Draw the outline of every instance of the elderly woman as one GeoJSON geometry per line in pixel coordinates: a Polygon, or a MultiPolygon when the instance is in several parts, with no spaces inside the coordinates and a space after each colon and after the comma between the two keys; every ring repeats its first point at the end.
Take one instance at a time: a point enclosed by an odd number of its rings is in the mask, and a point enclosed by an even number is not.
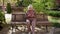
{"type": "Polygon", "coordinates": [[[34,31],[36,20],[36,14],[34,10],[32,5],[29,5],[28,8],[26,15],[26,19],[28,31],[30,34],[30,30],[32,33],[33,34],[35,34],[34,31]],[[32,30],[31,30],[30,25],[32,25],[32,30]]]}

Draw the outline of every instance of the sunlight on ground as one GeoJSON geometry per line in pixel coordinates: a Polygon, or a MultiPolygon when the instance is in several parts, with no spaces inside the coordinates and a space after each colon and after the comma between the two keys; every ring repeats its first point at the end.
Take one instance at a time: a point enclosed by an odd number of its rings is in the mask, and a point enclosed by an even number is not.
{"type": "MultiPolygon", "coordinates": [[[[10,28],[10,29],[7,34],[11,34],[12,32],[16,33],[14,32],[23,31],[27,31],[27,27],[22,26],[24,25],[17,27],[17,30],[15,26],[13,29],[13,31],[11,27],[10,28]]],[[[42,31],[42,29],[37,27],[35,27],[35,32],[42,31]]],[[[42,28],[44,28],[43,26],[42,28]]],[[[32,29],[32,28],[31,27],[31,29],[32,29]]]]}

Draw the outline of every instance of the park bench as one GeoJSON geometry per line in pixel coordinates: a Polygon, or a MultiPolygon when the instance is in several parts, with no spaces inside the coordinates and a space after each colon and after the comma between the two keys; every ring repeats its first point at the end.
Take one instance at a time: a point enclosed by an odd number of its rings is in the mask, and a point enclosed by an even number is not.
{"type": "MultiPolygon", "coordinates": [[[[37,16],[37,20],[36,25],[38,25],[38,24],[42,26],[45,26],[46,28],[46,33],[48,30],[48,26],[51,26],[51,24],[48,20],[47,15],[43,14],[37,14],[36,18],[37,16]]],[[[25,24],[26,25],[27,24],[25,20],[27,20],[25,18],[25,14],[12,14],[12,22],[10,23],[18,25],[23,24],[21,25],[25,24]]]]}

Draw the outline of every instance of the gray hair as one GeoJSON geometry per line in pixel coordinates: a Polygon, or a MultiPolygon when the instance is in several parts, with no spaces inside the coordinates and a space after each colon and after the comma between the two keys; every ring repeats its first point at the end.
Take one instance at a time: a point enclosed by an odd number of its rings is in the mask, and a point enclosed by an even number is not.
{"type": "Polygon", "coordinates": [[[28,11],[30,7],[34,8],[33,7],[31,4],[28,6],[28,11]]]}

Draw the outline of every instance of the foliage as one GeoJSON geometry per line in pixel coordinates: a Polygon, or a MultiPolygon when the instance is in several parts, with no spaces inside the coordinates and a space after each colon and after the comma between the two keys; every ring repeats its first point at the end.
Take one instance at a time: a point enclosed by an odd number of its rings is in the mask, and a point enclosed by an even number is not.
{"type": "Polygon", "coordinates": [[[36,3],[34,3],[32,4],[35,9],[39,14],[40,11],[44,11],[45,10],[45,6],[43,5],[45,5],[43,0],[37,0],[39,1],[36,0],[36,3]]]}
{"type": "Polygon", "coordinates": [[[55,7],[54,3],[55,5],[55,0],[37,0],[39,1],[35,0],[33,0],[37,3],[32,3],[32,4],[34,7],[36,11],[36,12],[40,13],[42,10],[43,12],[46,11],[46,9],[54,8],[55,7]]]}
{"type": "Polygon", "coordinates": [[[55,0],[46,0],[46,3],[45,4],[47,9],[50,9],[56,7],[56,3],[55,0]]]}
{"type": "Polygon", "coordinates": [[[23,0],[23,5],[27,7],[28,5],[33,3],[33,0],[23,0]]]}
{"type": "Polygon", "coordinates": [[[51,22],[55,23],[59,23],[60,19],[60,18],[51,16],[48,16],[48,21],[51,22]]]}
{"type": "Polygon", "coordinates": [[[52,23],[53,25],[53,27],[60,28],[60,23],[52,23]]]}
{"type": "Polygon", "coordinates": [[[6,6],[7,10],[7,13],[11,13],[12,12],[11,5],[10,3],[7,3],[7,8],[6,6]]]}
{"type": "Polygon", "coordinates": [[[19,6],[26,6],[27,7],[30,3],[31,5],[33,1],[31,0],[17,0],[17,1],[16,5],[19,6]]]}
{"type": "Polygon", "coordinates": [[[0,12],[0,32],[2,30],[5,25],[3,24],[6,24],[5,21],[4,13],[1,9],[0,12]]]}
{"type": "Polygon", "coordinates": [[[5,19],[4,14],[1,10],[0,13],[0,20],[1,22],[5,22],[5,19]]]}
{"type": "Polygon", "coordinates": [[[55,17],[60,17],[60,11],[46,11],[45,13],[48,15],[55,17]]]}
{"type": "Polygon", "coordinates": [[[19,7],[24,5],[22,4],[23,2],[23,0],[21,1],[17,0],[16,6],[19,7]]]}

